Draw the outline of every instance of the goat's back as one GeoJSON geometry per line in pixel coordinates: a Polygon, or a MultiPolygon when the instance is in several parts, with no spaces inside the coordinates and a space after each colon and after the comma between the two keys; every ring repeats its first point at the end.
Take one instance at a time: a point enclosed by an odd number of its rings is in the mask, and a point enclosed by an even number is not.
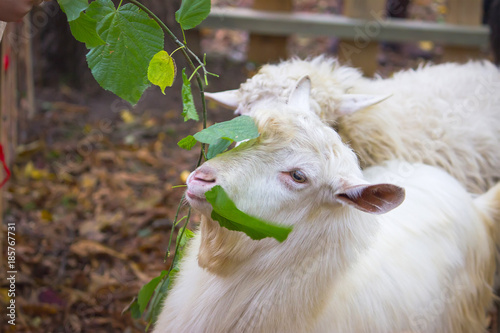
{"type": "Polygon", "coordinates": [[[390,98],[383,102],[339,119],[339,133],[358,154],[363,167],[377,165],[390,159],[401,159],[411,163],[423,163],[441,167],[456,178],[473,193],[481,193],[492,187],[500,178],[500,95],[498,91],[500,84],[500,71],[490,62],[470,62],[462,65],[451,63],[398,72],[392,78],[375,80],[360,80],[351,92],[365,94],[393,94],[390,98]]]}

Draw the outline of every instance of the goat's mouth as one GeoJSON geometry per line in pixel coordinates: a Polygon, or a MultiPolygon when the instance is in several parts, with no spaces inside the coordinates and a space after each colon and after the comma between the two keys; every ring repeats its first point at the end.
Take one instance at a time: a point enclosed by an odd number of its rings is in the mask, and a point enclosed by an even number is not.
{"type": "Polygon", "coordinates": [[[206,202],[206,199],[203,193],[203,195],[196,194],[192,192],[188,189],[186,192],[186,197],[189,202],[191,200],[199,202],[202,201],[206,202]]]}
{"type": "Polygon", "coordinates": [[[205,197],[205,192],[201,191],[197,191],[195,187],[195,189],[191,189],[187,188],[189,189],[185,192],[185,198],[189,205],[200,213],[205,215],[210,216],[212,210],[212,206],[208,202],[205,197]]]}
{"type": "Polygon", "coordinates": [[[206,199],[205,194],[208,191],[214,186],[216,185],[216,180],[214,174],[215,172],[208,166],[202,166],[190,174],[186,182],[187,186],[187,190],[185,193],[185,197],[187,201],[191,206],[197,210],[202,213],[206,213],[211,211],[211,206],[206,199]]]}

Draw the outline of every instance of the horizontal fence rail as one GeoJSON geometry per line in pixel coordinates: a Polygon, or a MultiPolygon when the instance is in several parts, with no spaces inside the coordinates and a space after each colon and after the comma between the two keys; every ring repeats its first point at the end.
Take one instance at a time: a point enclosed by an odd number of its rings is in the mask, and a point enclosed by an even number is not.
{"type": "Polygon", "coordinates": [[[487,47],[489,43],[489,30],[487,26],[469,26],[399,19],[387,19],[373,11],[372,19],[367,20],[350,18],[344,16],[332,14],[300,13],[284,13],[254,10],[243,8],[220,8],[214,7],[209,15],[200,26],[207,28],[220,28],[240,30],[245,30],[249,32],[271,35],[283,35],[296,34],[318,36],[334,36],[345,39],[367,39],[375,41],[401,42],[410,41],[429,41],[459,46],[472,46],[487,47]]]}

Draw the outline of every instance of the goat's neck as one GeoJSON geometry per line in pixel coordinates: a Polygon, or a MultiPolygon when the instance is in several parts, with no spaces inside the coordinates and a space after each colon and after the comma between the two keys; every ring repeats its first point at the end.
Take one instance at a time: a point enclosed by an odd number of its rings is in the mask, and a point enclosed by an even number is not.
{"type": "Polygon", "coordinates": [[[198,257],[199,266],[216,275],[226,275],[237,270],[240,265],[255,251],[256,244],[252,244],[252,242],[245,239],[246,236],[239,232],[231,231],[222,227],[215,221],[203,215],[200,226],[201,238],[201,242],[198,257]]]}
{"type": "Polygon", "coordinates": [[[296,316],[297,320],[310,320],[321,313],[327,294],[335,284],[335,278],[342,274],[347,268],[366,247],[375,232],[376,221],[367,215],[350,209],[340,208],[338,214],[345,215],[340,218],[329,216],[318,216],[317,220],[296,224],[294,230],[285,242],[280,244],[273,239],[266,239],[254,242],[245,235],[222,228],[215,222],[206,217],[202,219],[201,232],[201,243],[198,259],[199,265],[224,280],[228,292],[217,295],[222,298],[227,295],[225,302],[232,304],[232,318],[243,318],[233,326],[247,325],[249,321],[257,321],[263,325],[269,325],[266,320],[285,313],[289,316],[288,321],[296,316]]]}

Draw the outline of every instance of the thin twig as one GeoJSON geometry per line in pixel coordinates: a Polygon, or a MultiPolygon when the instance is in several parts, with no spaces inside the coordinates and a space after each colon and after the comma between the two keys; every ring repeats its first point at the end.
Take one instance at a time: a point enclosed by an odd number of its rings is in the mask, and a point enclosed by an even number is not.
{"type": "Polygon", "coordinates": [[[172,226],[168,244],[167,251],[164,258],[164,262],[170,255],[170,248],[176,224],[177,224],[178,216],[184,200],[185,196],[186,195],[183,195],[178,205],[177,209],[172,226]]]}

